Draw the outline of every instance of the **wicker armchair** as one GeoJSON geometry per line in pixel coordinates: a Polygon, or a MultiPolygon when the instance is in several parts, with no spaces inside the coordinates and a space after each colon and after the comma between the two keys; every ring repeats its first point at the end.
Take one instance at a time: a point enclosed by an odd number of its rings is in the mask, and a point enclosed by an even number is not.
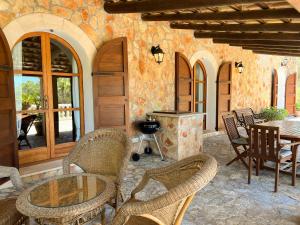
{"type": "Polygon", "coordinates": [[[70,174],[70,164],[75,164],[85,171],[84,172],[103,175],[112,178],[115,183],[116,187],[116,197],[112,205],[117,208],[120,197],[122,200],[122,196],[120,188],[130,157],[131,153],[131,142],[127,136],[122,130],[111,128],[105,129],[100,129],[93,132],[87,134],[80,140],[72,151],[64,158],[63,163],[63,168],[64,174],[70,174]]]}
{"type": "Polygon", "coordinates": [[[217,163],[214,158],[206,154],[202,154],[190,157],[163,168],[148,170],[140,183],[132,193],[130,199],[120,208],[112,222],[113,225],[180,225],[182,221],[184,214],[196,193],[210,182],[216,174],[217,168],[217,163]],[[144,188],[150,179],[156,180],[161,183],[167,188],[168,192],[165,193],[148,201],[139,201],[134,196],[144,188]]]}
{"type": "MultiPolygon", "coordinates": [[[[16,199],[11,198],[7,199],[0,200],[0,225],[14,225],[29,224],[29,222],[28,218],[19,213],[16,208],[16,199]]],[[[18,191],[19,191],[23,190],[23,184],[20,178],[19,172],[16,168],[10,167],[0,166],[0,178],[3,178],[10,177],[12,183],[18,191]]]]}

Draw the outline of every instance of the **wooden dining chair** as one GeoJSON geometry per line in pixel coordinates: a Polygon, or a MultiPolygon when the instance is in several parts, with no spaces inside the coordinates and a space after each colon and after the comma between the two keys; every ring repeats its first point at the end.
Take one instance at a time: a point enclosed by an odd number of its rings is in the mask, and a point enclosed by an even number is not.
{"type": "Polygon", "coordinates": [[[247,156],[247,150],[248,142],[247,138],[241,136],[238,131],[235,121],[234,115],[230,115],[224,115],[222,116],[225,128],[229,139],[232,146],[234,150],[237,155],[236,157],[226,164],[227,166],[233,163],[234,161],[241,160],[241,161],[248,169],[248,166],[245,160],[245,159],[247,156]],[[242,149],[242,150],[240,149],[241,147],[242,149]]]}
{"type": "MultiPolygon", "coordinates": [[[[289,147],[297,145],[300,145],[300,142],[288,143],[284,143],[284,144],[280,142],[280,132],[279,127],[266,126],[260,125],[250,125],[249,134],[249,149],[248,154],[249,158],[248,177],[248,184],[252,183],[251,182],[252,166],[252,162],[255,158],[256,162],[256,174],[258,177],[260,168],[260,164],[266,161],[270,161],[275,163],[275,182],[274,191],[277,192],[278,188],[279,174],[280,164],[292,159],[292,163],[295,165],[297,159],[292,157],[292,151],[289,149],[285,149],[285,147],[289,147]]],[[[292,178],[292,182],[295,183],[295,174],[293,174],[292,178]]],[[[296,173],[294,170],[293,173],[296,173]]]]}
{"type": "Polygon", "coordinates": [[[243,120],[243,126],[246,130],[246,131],[249,136],[249,129],[250,125],[252,125],[256,124],[255,121],[255,119],[252,113],[244,113],[242,114],[243,120]]]}

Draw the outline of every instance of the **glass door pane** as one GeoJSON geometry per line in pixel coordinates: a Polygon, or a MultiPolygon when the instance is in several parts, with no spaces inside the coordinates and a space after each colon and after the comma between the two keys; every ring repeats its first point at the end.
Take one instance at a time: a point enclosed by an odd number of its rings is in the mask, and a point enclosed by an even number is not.
{"type": "Polygon", "coordinates": [[[50,40],[51,58],[51,67],[52,72],[71,73],[78,73],[78,69],[76,61],[71,51],[67,48],[61,43],[56,40],[52,39],[50,40]]]}
{"type": "Polygon", "coordinates": [[[20,150],[31,149],[41,147],[45,147],[47,146],[46,129],[46,123],[45,114],[43,113],[17,113],[17,131],[18,149],[20,150]]]}
{"type": "Polygon", "coordinates": [[[43,78],[42,76],[30,75],[15,74],[14,78],[16,106],[17,115],[16,113],[17,131],[18,149],[21,150],[38,148],[39,147],[47,147],[47,141],[46,118],[45,113],[41,112],[45,107],[44,102],[43,78]]]}
{"type": "Polygon", "coordinates": [[[196,97],[195,95],[196,102],[202,102],[204,99],[204,87],[203,83],[196,83],[196,95],[195,93],[196,97]]]}
{"type": "Polygon", "coordinates": [[[80,114],[79,110],[71,111],[64,111],[54,112],[54,119],[55,139],[55,144],[59,144],[78,141],[80,138],[80,114]]]}
{"type": "Polygon", "coordinates": [[[60,144],[70,142],[78,141],[80,137],[80,114],[79,110],[75,110],[80,107],[79,100],[80,93],[79,92],[79,80],[77,76],[52,76],[53,98],[53,108],[60,111],[54,113],[55,144],[60,144]]]}
{"type": "Polygon", "coordinates": [[[56,109],[61,109],[76,108],[80,107],[79,92],[80,92],[79,87],[79,80],[77,76],[63,76],[65,77],[59,76],[52,76],[53,101],[53,108],[56,109]]]}
{"type": "Polygon", "coordinates": [[[12,52],[14,68],[16,70],[37,71],[42,71],[42,56],[41,41],[41,37],[39,36],[33,36],[35,37],[30,37],[23,40],[16,44],[12,52]]]}
{"type": "Polygon", "coordinates": [[[15,74],[14,79],[15,92],[16,104],[16,111],[29,110],[39,110],[43,108],[44,108],[44,101],[43,78],[42,76],[26,75],[19,74],[15,74]]]}

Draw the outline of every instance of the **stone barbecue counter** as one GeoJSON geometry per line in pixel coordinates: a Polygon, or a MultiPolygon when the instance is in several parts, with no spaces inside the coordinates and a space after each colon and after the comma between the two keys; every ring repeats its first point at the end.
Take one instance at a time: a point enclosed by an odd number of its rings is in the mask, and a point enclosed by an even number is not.
{"type": "Polygon", "coordinates": [[[158,112],[157,112],[147,114],[161,123],[162,130],[157,133],[160,144],[163,152],[166,157],[178,160],[197,154],[202,151],[203,139],[203,121],[204,113],[194,113],[158,112]]]}

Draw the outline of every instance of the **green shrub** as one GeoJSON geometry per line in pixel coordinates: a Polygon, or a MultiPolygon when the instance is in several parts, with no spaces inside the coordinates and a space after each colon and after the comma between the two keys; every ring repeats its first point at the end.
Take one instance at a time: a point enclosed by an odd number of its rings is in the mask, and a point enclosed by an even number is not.
{"type": "Polygon", "coordinates": [[[288,111],[285,109],[278,109],[274,107],[269,107],[271,108],[266,108],[262,110],[261,114],[262,118],[268,121],[278,120],[282,120],[286,117],[288,116],[288,111]]]}
{"type": "Polygon", "coordinates": [[[296,110],[300,110],[300,102],[299,102],[297,103],[296,104],[296,110]]]}

